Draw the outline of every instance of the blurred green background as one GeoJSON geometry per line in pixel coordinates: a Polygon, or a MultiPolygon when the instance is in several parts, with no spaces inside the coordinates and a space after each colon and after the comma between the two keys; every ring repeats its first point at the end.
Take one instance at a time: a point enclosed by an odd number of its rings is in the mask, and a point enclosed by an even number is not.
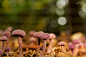
{"type": "Polygon", "coordinates": [[[15,29],[22,29],[26,31],[27,33],[30,30],[35,30],[37,31],[42,30],[46,32],[53,32],[58,34],[58,32],[63,30],[66,31],[64,30],[69,30],[74,32],[79,31],[84,31],[82,30],[86,28],[85,22],[86,24],[85,20],[86,14],[85,9],[86,7],[86,6],[85,6],[82,6],[85,4],[85,0],[77,1],[79,0],[70,1],[72,0],[0,0],[0,29],[4,29],[3,30],[7,28],[8,26],[12,26],[15,29]],[[74,9],[78,9],[75,12],[74,14],[74,12],[73,8],[74,9]],[[80,26],[84,26],[80,28],[84,28],[83,29],[79,29],[80,26]],[[76,16],[79,18],[73,18],[71,17],[76,17],[76,16]],[[84,7],[84,8],[85,11],[83,11],[82,12],[83,8],[84,7]],[[77,14],[75,15],[75,13],[79,13],[77,14]],[[70,14],[73,13],[74,15],[70,14]],[[75,28],[77,27],[78,29],[75,28]],[[75,24],[74,22],[75,20],[75,24]],[[78,24],[78,28],[77,26],[78,24]],[[78,3],[79,2],[81,3],[78,3]]]}

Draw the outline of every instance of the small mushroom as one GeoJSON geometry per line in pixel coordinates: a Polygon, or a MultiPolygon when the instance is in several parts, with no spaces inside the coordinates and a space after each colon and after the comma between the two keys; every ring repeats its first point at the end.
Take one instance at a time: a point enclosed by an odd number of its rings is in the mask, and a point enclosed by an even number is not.
{"type": "Polygon", "coordinates": [[[63,47],[65,46],[65,42],[62,41],[58,43],[59,44],[57,45],[61,47],[61,52],[63,52],[63,47]]]}
{"type": "Polygon", "coordinates": [[[7,47],[7,56],[9,56],[10,47],[7,47]]]}
{"type": "Polygon", "coordinates": [[[32,37],[31,39],[30,37],[30,42],[31,44],[30,43],[31,46],[36,45],[34,43],[36,42],[36,38],[32,37]]]}
{"type": "Polygon", "coordinates": [[[25,32],[22,30],[18,30],[20,29],[16,30],[15,30],[12,32],[12,36],[17,37],[18,37],[19,47],[19,55],[22,57],[22,39],[25,35],[25,32]]]}
{"type": "Polygon", "coordinates": [[[3,32],[3,36],[6,36],[8,38],[7,43],[7,47],[9,47],[9,42],[11,34],[12,33],[8,31],[4,31],[6,32],[3,32]]]}
{"type": "Polygon", "coordinates": [[[70,51],[71,49],[72,54],[73,54],[75,47],[75,45],[74,44],[70,44],[69,47],[70,51]]]}
{"type": "Polygon", "coordinates": [[[42,57],[46,49],[46,40],[50,38],[50,35],[47,33],[43,33],[38,36],[40,37],[38,38],[43,39],[43,47],[40,57],[42,57]]]}
{"type": "Polygon", "coordinates": [[[41,31],[37,32],[34,34],[35,39],[36,38],[38,38],[38,42],[37,49],[36,56],[39,57],[38,54],[39,54],[40,46],[40,40],[39,36],[41,33],[45,33],[41,31]]]}
{"type": "Polygon", "coordinates": [[[0,57],[2,57],[3,53],[3,52],[0,48],[0,54],[1,56],[0,57]]]}
{"type": "Polygon", "coordinates": [[[52,49],[53,45],[53,40],[51,39],[56,38],[56,35],[52,33],[48,34],[50,35],[49,41],[49,45],[47,51],[48,52],[52,49]]]}
{"type": "MultiPolygon", "coordinates": [[[[8,31],[4,31],[6,32],[3,32],[3,36],[6,36],[8,38],[7,43],[7,47],[9,47],[9,42],[11,34],[12,33],[8,31]]],[[[9,52],[7,49],[7,57],[9,54],[10,49],[9,52]]]]}
{"type": "Polygon", "coordinates": [[[2,50],[3,52],[5,48],[5,41],[7,41],[7,37],[6,36],[2,36],[0,39],[0,41],[4,42],[3,43],[2,50]]]}

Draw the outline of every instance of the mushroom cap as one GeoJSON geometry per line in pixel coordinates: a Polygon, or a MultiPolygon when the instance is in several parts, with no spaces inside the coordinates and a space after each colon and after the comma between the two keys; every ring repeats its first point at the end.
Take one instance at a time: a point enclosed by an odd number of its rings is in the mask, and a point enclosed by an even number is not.
{"type": "Polygon", "coordinates": [[[3,55],[3,52],[0,48],[0,55],[3,55]]]}
{"type": "Polygon", "coordinates": [[[3,31],[3,36],[6,36],[8,39],[11,35],[11,32],[7,31],[5,31],[4,33],[3,31]]]}
{"type": "Polygon", "coordinates": [[[32,37],[30,40],[30,42],[36,42],[36,38],[32,37]]]}
{"type": "Polygon", "coordinates": [[[80,40],[78,38],[77,40],[73,40],[73,43],[76,44],[80,43],[80,40]]]}
{"type": "Polygon", "coordinates": [[[11,26],[7,27],[6,31],[12,32],[11,31],[14,29],[12,28],[14,27],[11,26]]]}
{"type": "Polygon", "coordinates": [[[0,39],[0,41],[7,41],[8,38],[6,36],[2,36],[0,39]]]}
{"type": "Polygon", "coordinates": [[[69,45],[69,49],[75,49],[75,45],[74,44],[70,44],[72,45],[69,45]]]}
{"type": "Polygon", "coordinates": [[[19,37],[19,35],[22,39],[25,35],[25,32],[22,30],[17,29],[18,30],[14,30],[12,33],[12,36],[17,37],[19,37]]]}
{"type": "Polygon", "coordinates": [[[81,43],[77,44],[78,47],[80,47],[84,46],[84,43],[81,43]]]}
{"type": "Polygon", "coordinates": [[[62,45],[60,46],[65,46],[65,42],[62,41],[58,43],[58,47],[59,46],[62,45]]]}
{"type": "Polygon", "coordinates": [[[38,38],[41,33],[45,33],[42,31],[38,31],[40,32],[36,32],[34,35],[35,38],[38,38]]]}
{"type": "Polygon", "coordinates": [[[51,36],[47,33],[43,33],[39,35],[39,38],[42,39],[49,39],[50,37],[51,36]]]}
{"type": "Polygon", "coordinates": [[[10,51],[10,47],[7,47],[7,51],[10,51]]]}
{"type": "Polygon", "coordinates": [[[31,32],[30,30],[28,34],[31,36],[34,36],[35,31],[34,30],[31,30],[31,32]]]}
{"type": "Polygon", "coordinates": [[[56,35],[52,33],[48,34],[50,35],[50,38],[48,39],[56,38],[56,35]]]}

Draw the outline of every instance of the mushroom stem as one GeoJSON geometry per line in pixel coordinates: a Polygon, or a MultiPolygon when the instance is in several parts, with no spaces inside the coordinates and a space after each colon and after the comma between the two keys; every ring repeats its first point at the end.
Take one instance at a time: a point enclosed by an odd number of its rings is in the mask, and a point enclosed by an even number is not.
{"type": "Polygon", "coordinates": [[[61,46],[61,52],[63,52],[63,46],[61,46]]]}
{"type": "Polygon", "coordinates": [[[72,55],[74,50],[75,49],[71,49],[72,55]]]}
{"type": "Polygon", "coordinates": [[[2,51],[4,52],[5,45],[5,41],[3,41],[3,46],[2,51]]]}
{"type": "Polygon", "coordinates": [[[53,40],[49,39],[49,45],[47,51],[48,52],[51,50],[52,46],[52,41],[53,40]]]}
{"type": "Polygon", "coordinates": [[[37,50],[36,54],[37,52],[36,56],[37,54],[37,57],[39,57],[38,54],[39,54],[40,46],[40,39],[38,37],[38,41],[37,50]]]}
{"type": "Polygon", "coordinates": [[[7,56],[9,56],[9,51],[7,51],[7,56]]]}
{"type": "Polygon", "coordinates": [[[18,37],[19,47],[19,55],[22,56],[22,38],[20,37],[18,37]]]}
{"type": "Polygon", "coordinates": [[[43,55],[46,49],[46,40],[44,38],[43,43],[43,47],[40,57],[43,57],[43,55]]]}
{"type": "MultiPolygon", "coordinates": [[[[7,40],[7,47],[9,47],[9,40],[7,40]]],[[[7,57],[9,55],[9,51],[7,49],[7,57]]]]}

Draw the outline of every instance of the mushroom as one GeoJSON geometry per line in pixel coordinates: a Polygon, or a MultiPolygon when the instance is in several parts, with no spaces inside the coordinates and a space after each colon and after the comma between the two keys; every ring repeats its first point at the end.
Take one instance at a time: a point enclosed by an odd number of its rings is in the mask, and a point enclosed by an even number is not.
{"type": "Polygon", "coordinates": [[[0,39],[0,41],[4,42],[3,43],[2,50],[3,52],[5,48],[5,41],[7,41],[7,37],[6,36],[2,36],[0,39]]]}
{"type": "MultiPolygon", "coordinates": [[[[3,32],[3,36],[6,36],[8,38],[7,43],[7,47],[9,47],[9,42],[11,34],[12,33],[8,31],[4,31],[6,32],[3,32]]],[[[7,57],[9,54],[10,49],[9,52],[7,49],[7,57]]]]}
{"type": "Polygon", "coordinates": [[[12,32],[12,36],[17,37],[18,37],[19,49],[19,55],[22,56],[22,39],[25,35],[25,32],[22,30],[16,29],[18,30],[15,30],[12,32]]]}
{"type": "Polygon", "coordinates": [[[38,57],[39,52],[40,48],[40,40],[39,36],[41,33],[45,33],[41,31],[37,32],[34,34],[35,39],[36,38],[38,38],[38,42],[36,55],[38,57]]]}
{"type": "Polygon", "coordinates": [[[3,53],[3,52],[0,48],[0,53],[1,57],[2,57],[3,53]]]}
{"type": "Polygon", "coordinates": [[[7,56],[9,56],[10,47],[7,47],[7,56]]]}
{"type": "Polygon", "coordinates": [[[49,41],[49,45],[47,51],[48,52],[52,49],[53,45],[52,42],[53,44],[53,40],[51,39],[56,38],[56,35],[52,33],[48,34],[50,35],[49,41]]]}
{"type": "Polygon", "coordinates": [[[46,49],[46,40],[50,38],[50,35],[47,33],[43,33],[38,36],[40,37],[38,38],[43,39],[43,47],[40,57],[42,57],[46,49]]]}
{"type": "Polygon", "coordinates": [[[61,48],[61,52],[63,52],[63,46],[65,46],[65,42],[62,41],[58,43],[58,46],[62,47],[61,48]]]}
{"type": "Polygon", "coordinates": [[[77,40],[73,40],[74,45],[75,44],[79,44],[81,42],[78,38],[77,40]]]}
{"type": "Polygon", "coordinates": [[[31,39],[30,37],[30,42],[31,44],[30,43],[31,46],[36,45],[34,43],[36,42],[36,38],[32,37],[31,39]]]}
{"type": "Polygon", "coordinates": [[[73,54],[75,47],[75,45],[74,44],[70,44],[69,47],[70,51],[71,49],[72,54],[73,54]]]}
{"type": "Polygon", "coordinates": [[[3,32],[3,36],[6,36],[8,38],[7,43],[7,48],[9,45],[9,41],[11,34],[12,33],[8,31],[4,31],[6,32],[3,32]]]}

